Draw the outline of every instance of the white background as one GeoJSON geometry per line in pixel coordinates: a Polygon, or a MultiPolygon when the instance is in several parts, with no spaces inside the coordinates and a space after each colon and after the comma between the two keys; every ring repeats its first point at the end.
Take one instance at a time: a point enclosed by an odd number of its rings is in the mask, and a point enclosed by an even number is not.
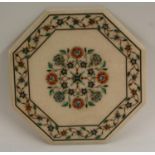
{"type": "Polygon", "coordinates": [[[155,3],[86,3],[0,3],[0,151],[155,151],[155,90],[155,3]],[[9,83],[8,60],[8,50],[11,45],[15,40],[34,20],[41,13],[47,8],[52,7],[54,8],[59,7],[65,7],[65,6],[70,8],[74,6],[84,7],[95,6],[105,6],[128,28],[144,45],[147,51],[147,59],[148,63],[147,70],[147,91],[148,93],[146,103],[128,122],[120,131],[113,135],[113,136],[109,142],[105,144],[95,145],[51,145],[46,143],[32,128],[25,120],[21,115],[14,110],[11,104],[12,104],[9,94],[9,83]]]}

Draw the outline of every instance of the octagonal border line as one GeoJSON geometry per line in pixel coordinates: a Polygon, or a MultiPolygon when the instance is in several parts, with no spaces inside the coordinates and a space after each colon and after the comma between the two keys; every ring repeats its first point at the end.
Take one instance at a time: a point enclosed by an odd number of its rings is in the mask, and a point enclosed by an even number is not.
{"type": "MultiPolygon", "coordinates": [[[[141,59],[141,49],[140,51],[140,61],[141,59]]],[[[142,68],[142,67],[140,64],[140,72],[142,68]]],[[[142,101],[142,96],[141,94],[141,99],[140,104],[142,101]]],[[[130,42],[134,45],[135,45],[131,40],[130,42]]],[[[142,76],[140,76],[140,81],[141,81],[142,76]]],[[[85,15],[89,13],[84,13],[85,15]]],[[[140,74],[141,75],[142,75],[141,71],[140,74]]],[[[141,89],[141,93],[142,95],[142,91],[141,89]]],[[[118,29],[117,26],[116,28],[118,29]]],[[[129,39],[127,36],[126,37],[129,39]]],[[[141,65],[141,60],[140,63],[141,65]]],[[[142,84],[141,87],[142,89],[142,84]]],[[[102,14],[103,14],[103,13],[102,12],[102,14]]],[[[68,14],[67,13],[67,15],[68,15],[68,14]]],[[[105,15],[104,14],[104,16],[105,16],[105,15]]],[[[109,19],[108,18],[108,20],[109,20],[109,19]]],[[[14,50],[14,52],[15,52],[15,51],[14,50]]],[[[140,83],[141,83],[142,82],[140,82],[140,83]]],[[[133,110],[134,110],[134,109],[133,108],[133,110]]],[[[122,119],[122,121],[123,121],[123,120],[122,119]]],[[[88,140],[88,139],[87,138],[87,140],[88,140]]]]}
{"type": "Polygon", "coordinates": [[[128,95],[127,82],[127,56],[121,52],[120,51],[118,47],[108,38],[99,30],[98,30],[101,35],[103,35],[103,37],[107,39],[118,51],[118,52],[124,56],[125,58],[126,63],[125,61],[126,68],[126,98],[128,95]]]}
{"type": "MultiPolygon", "coordinates": [[[[50,37],[46,40],[45,41],[45,42],[57,31],[70,31],[83,30],[81,31],[90,30],[95,30],[101,34],[104,38],[114,46],[115,49],[116,47],[116,51],[117,49],[119,53],[124,57],[125,57],[125,62],[126,70],[125,75],[127,75],[127,57],[122,53],[119,51],[118,47],[115,46],[105,35],[96,28],[89,28],[81,29],[83,28],[79,28],[77,29],[55,29],[55,30],[50,37]]],[[[126,99],[128,95],[127,82],[127,76],[126,77],[126,95],[114,109],[115,109],[126,99]]],[[[56,124],[60,127],[70,127],[83,126],[79,124],[80,125],[60,125],[56,122],[54,120],[55,124],[56,124]]],[[[38,48],[37,50],[32,53],[30,57],[27,60],[27,64],[28,64],[27,66],[29,71],[29,59],[37,52],[37,51],[44,43],[44,41],[38,48]]],[[[39,107],[33,100],[31,97],[30,85],[30,81],[29,83],[29,97],[31,102],[39,107]]],[[[85,126],[96,126],[101,124],[103,122],[101,121],[100,120],[99,124],[90,124],[84,125],[85,126]]],[[[28,73],[28,82],[29,80],[29,72],[28,73]]],[[[50,116],[46,115],[50,118],[52,119],[50,120],[53,120],[50,116]]],[[[111,113],[113,112],[108,112],[110,113],[108,115],[111,113]]],[[[106,119],[107,117],[107,116],[105,117],[106,119]]]]}

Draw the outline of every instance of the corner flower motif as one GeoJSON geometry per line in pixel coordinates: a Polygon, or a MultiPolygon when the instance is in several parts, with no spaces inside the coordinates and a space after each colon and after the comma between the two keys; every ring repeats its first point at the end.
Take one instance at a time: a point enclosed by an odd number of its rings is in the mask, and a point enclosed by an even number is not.
{"type": "Polygon", "coordinates": [[[100,101],[102,97],[102,93],[99,91],[95,91],[97,92],[93,92],[91,95],[91,97],[92,101],[96,102],[100,101]]]}
{"type": "Polygon", "coordinates": [[[58,91],[58,93],[57,91],[54,95],[54,98],[56,102],[60,102],[64,101],[65,97],[63,92],[58,91]]]}
{"type": "Polygon", "coordinates": [[[55,65],[64,65],[64,61],[65,61],[63,56],[59,54],[55,56],[54,56],[53,60],[55,63],[55,65]]]}
{"type": "Polygon", "coordinates": [[[100,56],[101,55],[96,54],[93,54],[91,59],[91,63],[94,65],[99,65],[101,63],[102,59],[100,56]]]}

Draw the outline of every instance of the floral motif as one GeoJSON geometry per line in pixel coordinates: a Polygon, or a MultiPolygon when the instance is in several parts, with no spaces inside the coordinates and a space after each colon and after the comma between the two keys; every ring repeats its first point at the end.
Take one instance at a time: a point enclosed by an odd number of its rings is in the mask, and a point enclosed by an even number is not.
{"type": "Polygon", "coordinates": [[[97,74],[97,78],[98,82],[102,84],[107,82],[108,80],[108,74],[106,72],[102,71],[97,74]]]}
{"type": "Polygon", "coordinates": [[[82,57],[83,55],[83,49],[79,47],[74,47],[71,52],[71,56],[76,59],[78,59],[82,57]]]}
{"type": "MultiPolygon", "coordinates": [[[[96,140],[103,140],[107,138],[142,102],[142,83],[141,79],[142,74],[141,57],[141,49],[124,34],[107,16],[102,13],[90,13],[86,14],[81,14],[49,15],[27,38],[13,53],[14,78],[15,96],[15,106],[19,109],[53,141],[57,141],[96,140]],[[127,95],[125,99],[115,107],[115,109],[106,116],[99,124],[87,126],[83,125],[75,126],[68,126],[64,127],[58,126],[58,124],[42,111],[35,103],[31,102],[30,96],[29,85],[29,79],[28,60],[37,50],[56,30],[61,28],[70,29],[74,29],[81,28],[79,29],[95,28],[100,33],[111,43],[112,43],[117,50],[116,52],[120,52],[126,59],[126,93],[127,95]]],[[[71,62],[67,64],[68,68],[74,68],[75,63],[71,62]]],[[[95,74],[91,67],[87,72],[92,76],[95,74]]],[[[75,93],[73,89],[68,89],[68,93],[72,95],[75,93]]],[[[65,60],[61,59],[58,64],[63,65],[65,60]]],[[[94,86],[93,81],[88,84],[92,87],[94,86]]],[[[53,67],[50,63],[48,67],[53,67]]],[[[53,92],[51,90],[50,94],[53,92]]]]}
{"type": "Polygon", "coordinates": [[[95,65],[96,65],[100,64],[102,60],[100,56],[101,55],[95,54],[93,54],[91,58],[91,63],[95,65]]]}
{"type": "Polygon", "coordinates": [[[100,101],[102,97],[102,93],[99,91],[95,91],[97,92],[92,92],[91,97],[92,101],[96,102],[100,101]]]}
{"type": "Polygon", "coordinates": [[[74,98],[74,99],[72,103],[73,107],[77,109],[81,109],[84,105],[84,101],[80,98],[74,98]]]}
{"type": "Polygon", "coordinates": [[[60,102],[64,101],[65,98],[64,93],[63,93],[59,91],[57,92],[55,92],[54,97],[54,98],[56,102],[60,102]]]}
{"type": "Polygon", "coordinates": [[[57,83],[58,79],[57,75],[53,72],[51,72],[47,75],[46,79],[49,85],[53,85],[57,83]]]}
{"type": "Polygon", "coordinates": [[[65,61],[62,55],[59,54],[55,56],[53,60],[55,63],[55,65],[64,65],[64,61],[65,61]]]}
{"type": "Polygon", "coordinates": [[[48,63],[47,78],[48,88],[50,93],[48,94],[53,95],[54,101],[61,103],[62,106],[71,108],[72,107],[76,109],[80,109],[84,107],[93,106],[102,99],[103,93],[106,93],[108,77],[106,63],[104,60],[102,60],[101,56],[95,53],[93,49],[90,49],[78,47],[75,47],[70,50],[69,48],[67,49],[60,50],[59,54],[55,55],[53,60],[54,62],[55,63],[51,62],[48,63]],[[61,68],[60,64],[63,64],[61,68]],[[58,80],[58,76],[60,77],[58,80]]]}

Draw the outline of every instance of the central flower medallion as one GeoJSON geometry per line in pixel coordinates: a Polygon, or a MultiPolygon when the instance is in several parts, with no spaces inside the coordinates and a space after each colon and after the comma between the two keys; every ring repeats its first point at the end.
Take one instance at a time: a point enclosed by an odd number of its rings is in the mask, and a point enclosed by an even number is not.
{"type": "Polygon", "coordinates": [[[49,93],[57,103],[59,103],[64,107],[74,108],[77,109],[81,109],[85,106],[87,108],[91,106],[95,106],[97,102],[99,102],[105,94],[106,94],[108,85],[107,84],[109,77],[107,73],[108,68],[106,66],[106,61],[102,59],[100,55],[94,52],[94,49],[83,48],[79,47],[75,47],[71,49],[66,49],[60,50],[58,54],[54,56],[52,62],[48,62],[48,67],[47,71],[48,73],[46,76],[46,80],[48,84],[49,93]]]}

